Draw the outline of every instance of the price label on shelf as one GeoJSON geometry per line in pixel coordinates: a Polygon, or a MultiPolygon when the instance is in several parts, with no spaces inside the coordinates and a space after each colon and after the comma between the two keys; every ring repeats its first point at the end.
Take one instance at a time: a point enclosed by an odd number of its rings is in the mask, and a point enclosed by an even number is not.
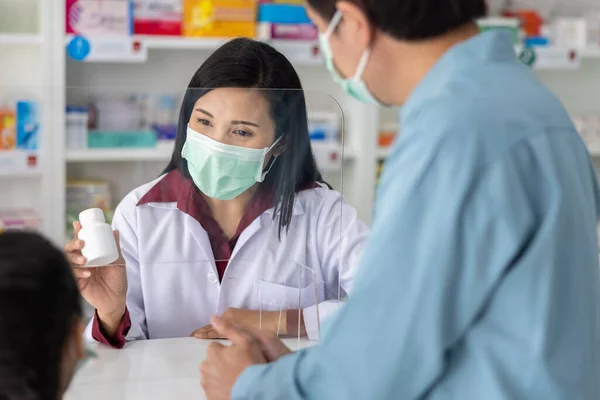
{"type": "Polygon", "coordinates": [[[142,63],[147,60],[147,48],[142,41],[129,37],[91,37],[74,36],[70,40],[67,46],[67,53],[74,60],[86,62],[97,62],[142,63]]]}
{"type": "Polygon", "coordinates": [[[339,143],[331,141],[312,141],[312,148],[315,159],[319,168],[324,171],[338,171],[342,168],[343,156],[342,149],[339,143]]]}
{"type": "Polygon", "coordinates": [[[519,59],[527,65],[537,70],[568,70],[579,69],[581,66],[581,58],[578,50],[572,49],[548,47],[534,47],[530,48],[526,48],[518,49],[519,59]]]}
{"type": "Polygon", "coordinates": [[[37,172],[39,165],[39,158],[37,153],[28,151],[18,150],[9,150],[7,151],[0,151],[0,176],[20,175],[18,174],[37,172]]]}

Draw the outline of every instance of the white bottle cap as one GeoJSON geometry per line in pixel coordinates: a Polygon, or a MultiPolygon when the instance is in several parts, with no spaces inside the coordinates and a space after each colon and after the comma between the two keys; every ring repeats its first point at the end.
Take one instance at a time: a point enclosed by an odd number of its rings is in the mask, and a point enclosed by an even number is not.
{"type": "Polygon", "coordinates": [[[106,223],[104,214],[102,210],[98,208],[92,208],[81,212],[79,215],[79,220],[83,227],[88,224],[95,223],[106,223]]]}

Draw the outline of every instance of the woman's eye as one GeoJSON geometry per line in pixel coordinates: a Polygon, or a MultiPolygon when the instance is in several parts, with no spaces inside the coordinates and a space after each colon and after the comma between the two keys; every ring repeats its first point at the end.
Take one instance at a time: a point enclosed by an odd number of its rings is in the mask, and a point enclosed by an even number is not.
{"type": "Polygon", "coordinates": [[[205,126],[209,126],[211,125],[210,121],[207,121],[209,120],[199,118],[198,120],[197,118],[197,122],[205,126]]]}
{"type": "Polygon", "coordinates": [[[233,133],[239,136],[244,137],[251,137],[252,135],[253,134],[249,132],[244,130],[238,129],[240,130],[234,130],[233,133]]]}

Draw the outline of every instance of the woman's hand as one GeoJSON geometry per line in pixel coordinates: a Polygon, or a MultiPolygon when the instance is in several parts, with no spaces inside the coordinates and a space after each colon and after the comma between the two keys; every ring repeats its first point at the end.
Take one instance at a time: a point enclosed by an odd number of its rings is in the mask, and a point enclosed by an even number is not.
{"type": "MultiPolygon", "coordinates": [[[[233,308],[228,308],[220,318],[223,321],[233,323],[237,325],[254,329],[259,329],[280,336],[287,335],[287,311],[262,311],[262,324],[261,321],[261,312],[258,310],[253,310],[233,308]]],[[[222,334],[211,325],[208,325],[193,332],[191,336],[200,339],[223,339],[222,334]]]]}
{"type": "Polygon", "coordinates": [[[124,260],[122,256],[119,244],[119,231],[114,232],[115,238],[119,252],[119,258],[113,264],[101,267],[85,268],[87,260],[82,256],[81,251],[85,243],[77,237],[82,227],[79,222],[74,222],[74,238],[65,245],[65,251],[73,269],[82,297],[91,305],[95,307],[105,332],[110,336],[114,335],[125,313],[127,287],[128,287],[124,260]]]}

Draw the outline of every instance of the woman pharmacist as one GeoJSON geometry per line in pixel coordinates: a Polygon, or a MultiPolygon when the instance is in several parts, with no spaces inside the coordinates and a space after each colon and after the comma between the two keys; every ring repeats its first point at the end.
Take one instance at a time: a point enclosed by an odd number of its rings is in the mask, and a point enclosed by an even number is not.
{"type": "Polygon", "coordinates": [[[369,230],[357,217],[357,212],[323,182],[311,151],[304,94],[297,74],[287,59],[267,44],[245,39],[237,39],[227,43],[212,54],[193,76],[183,102],[173,156],[163,176],[134,190],[117,207],[113,222],[123,258],[114,265],[98,268],[79,268],[86,263],[80,252],[84,243],[76,237],[81,225],[75,224],[75,238],[66,245],[83,296],[97,311],[86,331],[88,337],[120,348],[129,340],[193,336],[213,339],[216,335],[210,325],[210,317],[217,313],[232,321],[282,334],[297,334],[298,328],[311,338],[318,338],[317,291],[320,302],[318,312],[322,318],[338,308],[338,293],[345,295],[351,291],[355,266],[369,230]],[[314,274],[302,265],[315,269],[314,274]]]}

